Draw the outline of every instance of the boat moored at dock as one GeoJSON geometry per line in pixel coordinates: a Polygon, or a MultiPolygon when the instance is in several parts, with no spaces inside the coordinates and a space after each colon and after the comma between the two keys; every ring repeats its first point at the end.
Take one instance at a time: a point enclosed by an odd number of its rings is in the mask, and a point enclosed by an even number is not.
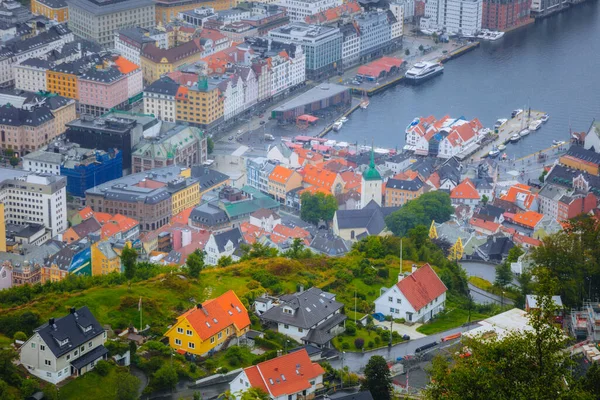
{"type": "Polygon", "coordinates": [[[518,142],[520,139],[521,137],[517,132],[510,137],[509,142],[514,143],[518,142]]]}
{"type": "Polygon", "coordinates": [[[411,68],[405,73],[405,79],[413,83],[420,83],[432,78],[443,73],[444,67],[440,63],[434,62],[418,62],[411,68]]]}
{"type": "Polygon", "coordinates": [[[529,135],[530,131],[530,130],[526,128],[524,129],[519,132],[519,136],[521,137],[525,137],[525,136],[529,135]]]}
{"type": "Polygon", "coordinates": [[[542,121],[541,120],[537,120],[530,123],[528,129],[531,131],[536,131],[540,129],[542,125],[542,121]]]}
{"type": "Polygon", "coordinates": [[[549,119],[549,115],[548,114],[544,114],[541,118],[540,116],[540,120],[542,123],[546,123],[549,119]]]}
{"type": "Polygon", "coordinates": [[[497,120],[494,126],[494,129],[498,129],[508,122],[508,120],[503,118],[497,120]]]}
{"type": "Polygon", "coordinates": [[[333,125],[332,129],[337,132],[337,131],[341,130],[342,126],[343,126],[343,122],[341,121],[336,121],[333,125]]]}

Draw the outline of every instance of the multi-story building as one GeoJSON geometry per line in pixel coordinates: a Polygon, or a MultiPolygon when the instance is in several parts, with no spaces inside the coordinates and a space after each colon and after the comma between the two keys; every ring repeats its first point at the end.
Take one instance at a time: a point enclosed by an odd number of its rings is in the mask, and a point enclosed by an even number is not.
{"type": "Polygon", "coordinates": [[[15,79],[15,88],[21,90],[36,92],[46,90],[47,87],[46,82],[46,71],[54,66],[52,62],[38,58],[29,58],[13,66],[13,71],[15,79]]]}
{"type": "Polygon", "coordinates": [[[124,175],[131,172],[131,155],[132,149],[141,139],[144,133],[151,134],[156,134],[160,128],[160,124],[154,117],[149,115],[115,112],[114,111],[102,118],[95,118],[85,115],[81,118],[73,121],[67,124],[66,137],[70,142],[79,144],[82,147],[103,150],[108,152],[116,148],[122,150],[123,166],[124,175]]]}
{"type": "Polygon", "coordinates": [[[272,75],[271,70],[267,61],[265,60],[254,60],[252,63],[252,68],[257,78],[258,94],[257,101],[261,102],[271,98],[272,94],[272,75]]]}
{"type": "Polygon", "coordinates": [[[367,12],[355,17],[354,21],[357,25],[360,33],[360,59],[364,61],[381,56],[384,52],[391,44],[391,29],[388,17],[388,13],[384,11],[367,12]]]}
{"type": "Polygon", "coordinates": [[[59,142],[53,142],[45,148],[29,154],[23,157],[23,170],[65,176],[67,180],[67,192],[74,196],[83,197],[86,190],[102,183],[121,177],[123,172],[122,152],[116,149],[112,149],[108,152],[100,150],[94,150],[82,148],[77,143],[59,142]]]}
{"type": "Polygon", "coordinates": [[[161,48],[167,48],[166,32],[158,31],[154,29],[150,30],[139,27],[128,27],[115,32],[114,39],[114,47],[117,52],[130,61],[139,66],[141,65],[140,55],[143,48],[148,44],[154,44],[161,48]],[[164,35],[164,43],[161,44],[161,40],[164,35]]]}
{"type": "Polygon", "coordinates": [[[51,112],[50,108],[44,106],[34,107],[30,109],[23,109],[14,107],[9,104],[0,107],[0,145],[4,150],[9,149],[14,151],[19,156],[38,149],[44,145],[48,144],[56,135],[55,119],[51,112]]]}
{"type": "Polygon", "coordinates": [[[221,92],[214,82],[205,77],[199,76],[198,82],[194,82],[190,87],[181,86],[176,96],[176,120],[190,123],[191,125],[206,129],[213,127],[222,121],[224,116],[224,100],[221,92]]]}
{"type": "Polygon", "coordinates": [[[31,12],[37,15],[42,15],[50,19],[61,23],[63,22],[67,22],[69,18],[68,8],[67,4],[65,0],[31,0],[31,12]]]}
{"type": "Polygon", "coordinates": [[[452,35],[471,36],[475,36],[482,28],[483,0],[431,0],[426,3],[425,8],[425,18],[421,20],[421,27],[432,29],[445,29],[448,34],[452,35]]]}
{"type": "Polygon", "coordinates": [[[482,11],[482,28],[502,31],[509,30],[533,21],[530,16],[531,0],[484,0],[482,11]]]}
{"type": "Polygon", "coordinates": [[[157,137],[144,139],[134,148],[132,155],[132,169],[134,173],[145,171],[172,165],[178,165],[190,168],[195,165],[204,163],[207,159],[207,139],[203,132],[198,128],[179,125],[157,137]]]}
{"type": "Polygon", "coordinates": [[[256,75],[254,71],[251,67],[247,66],[235,66],[235,73],[239,76],[242,81],[244,94],[244,109],[248,109],[257,103],[258,99],[258,83],[256,75]]]}
{"type": "Polygon", "coordinates": [[[89,69],[104,63],[106,57],[96,54],[92,54],[80,58],[73,61],[65,62],[56,65],[46,71],[46,77],[47,91],[65,97],[77,100],[79,99],[79,76],[89,69]]]}
{"type": "Polygon", "coordinates": [[[359,63],[360,59],[361,40],[357,26],[353,23],[350,22],[340,26],[340,30],[343,36],[342,45],[342,65],[345,70],[359,63]]]}
{"type": "Polygon", "coordinates": [[[324,26],[309,25],[305,23],[296,22],[286,26],[269,31],[269,37],[276,41],[301,45],[306,58],[306,79],[318,79],[331,74],[336,71],[340,67],[342,54],[342,34],[339,28],[324,26]]]}
{"type": "Polygon", "coordinates": [[[412,180],[388,179],[385,185],[385,207],[399,207],[403,205],[408,201],[418,198],[424,191],[424,184],[418,177],[412,180]]]}
{"type": "Polygon", "coordinates": [[[126,76],[120,73],[117,68],[100,66],[100,68],[92,67],[79,76],[78,83],[79,88],[78,92],[81,112],[95,116],[101,116],[112,108],[119,109],[123,109],[127,104],[128,97],[126,76]]]}
{"type": "Polygon", "coordinates": [[[143,100],[145,114],[153,114],[157,119],[170,122],[175,122],[176,116],[176,102],[175,97],[180,87],[181,86],[171,79],[167,77],[162,77],[155,81],[144,89],[143,100]]]}
{"type": "Polygon", "coordinates": [[[246,169],[247,185],[265,193],[269,193],[269,179],[270,175],[276,166],[276,164],[263,157],[258,157],[254,158],[247,158],[246,163],[246,169]]]}
{"type": "Polygon", "coordinates": [[[189,177],[189,169],[183,170],[180,166],[174,165],[167,167],[156,169],[151,172],[145,172],[129,175],[122,178],[104,183],[86,191],[86,203],[96,212],[106,212],[112,214],[118,213],[138,220],[142,231],[150,231],[155,230],[168,223],[172,216],[187,208],[191,207],[199,203],[199,180],[189,177]]]}
{"type": "Polygon", "coordinates": [[[52,26],[45,31],[39,32],[34,36],[21,37],[16,40],[9,42],[0,48],[0,86],[10,86],[14,84],[15,79],[13,69],[13,65],[20,63],[28,58],[39,57],[45,55],[53,50],[59,49],[68,43],[74,40],[73,33],[64,25],[61,24],[52,26]]]}
{"type": "Polygon", "coordinates": [[[341,0],[279,0],[278,3],[286,8],[291,22],[304,22],[306,17],[322,12],[328,9],[340,6],[344,2],[341,0]]]}
{"type": "Polygon", "coordinates": [[[241,113],[244,109],[244,89],[243,84],[239,76],[234,74],[228,76],[226,75],[220,78],[216,77],[211,78],[210,82],[217,86],[219,90],[222,94],[224,99],[223,104],[223,121],[227,121],[241,113]]]}
{"type": "Polygon", "coordinates": [[[302,186],[302,177],[298,172],[280,165],[277,165],[273,170],[269,176],[268,193],[278,201],[281,203],[285,203],[287,193],[294,189],[302,186]]]}
{"type": "Polygon", "coordinates": [[[305,82],[306,78],[306,59],[301,46],[294,45],[282,46],[282,50],[277,54],[270,57],[271,61],[271,71],[272,97],[286,92],[291,88],[305,82]]]}
{"type": "Polygon", "coordinates": [[[16,1],[9,0],[7,1],[3,1],[0,5],[0,22],[7,24],[21,24],[26,22],[32,19],[33,17],[32,13],[23,5],[16,1]]]}
{"type": "Polygon", "coordinates": [[[226,10],[235,7],[237,4],[237,0],[210,0],[206,1],[202,0],[155,0],[155,20],[156,24],[161,24],[165,25],[177,18],[180,14],[192,11],[201,7],[206,8],[211,8],[214,10],[226,10]]]}
{"type": "Polygon", "coordinates": [[[178,19],[179,19],[189,24],[200,27],[203,27],[205,23],[211,20],[216,20],[218,16],[215,12],[214,8],[208,7],[195,8],[195,9],[182,12],[178,13],[178,19]]]}
{"type": "Polygon", "coordinates": [[[6,223],[21,225],[32,223],[43,225],[50,230],[53,237],[67,229],[66,190],[66,177],[50,175],[42,175],[26,171],[2,168],[0,172],[0,200],[5,206],[5,217],[6,223]]]}
{"type": "Polygon", "coordinates": [[[118,254],[114,250],[110,241],[101,241],[91,244],[91,261],[92,275],[105,275],[114,272],[120,273],[122,271],[121,260],[118,254]]]}
{"type": "Polygon", "coordinates": [[[155,24],[155,3],[151,0],[109,0],[105,1],[97,0],[67,0],[69,11],[69,26],[77,36],[94,41],[107,48],[112,48],[114,41],[114,34],[117,30],[128,27],[138,26],[144,28],[152,28],[155,24]]]}
{"type": "Polygon", "coordinates": [[[73,376],[78,377],[92,370],[97,362],[107,358],[108,350],[103,346],[107,339],[107,334],[102,326],[95,318],[88,308],[85,306],[78,309],[71,308],[69,314],[60,318],[50,318],[47,323],[35,329],[33,335],[20,347],[20,363],[32,374],[45,381],[55,384],[73,376]]]}
{"type": "Polygon", "coordinates": [[[149,84],[157,80],[163,75],[173,71],[177,68],[185,64],[192,64],[200,60],[202,56],[202,47],[199,42],[195,40],[191,40],[175,47],[167,49],[162,49],[153,44],[148,44],[142,49],[141,56],[141,64],[143,72],[144,81],[149,84]]]}

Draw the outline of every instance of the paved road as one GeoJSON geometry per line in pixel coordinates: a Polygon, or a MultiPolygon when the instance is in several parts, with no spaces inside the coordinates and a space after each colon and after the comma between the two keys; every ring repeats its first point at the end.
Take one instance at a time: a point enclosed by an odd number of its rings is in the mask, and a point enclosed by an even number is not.
{"type": "MultiPolygon", "coordinates": [[[[361,373],[371,357],[375,355],[379,355],[390,361],[394,361],[399,357],[403,357],[409,354],[414,354],[417,348],[435,341],[440,342],[441,338],[459,332],[465,332],[478,326],[478,323],[467,327],[460,327],[436,334],[430,335],[424,338],[417,339],[397,344],[391,348],[384,348],[362,353],[346,352],[343,361],[344,367],[348,367],[350,371],[357,373],[361,373]]],[[[342,366],[342,360],[340,356],[336,359],[330,361],[333,368],[340,369],[342,366]]]]}
{"type": "Polygon", "coordinates": [[[468,283],[469,289],[475,303],[484,304],[496,303],[500,305],[514,305],[514,301],[506,297],[498,296],[478,288],[470,283],[468,283]]]}
{"type": "MultiPolygon", "coordinates": [[[[474,276],[479,277],[493,283],[496,278],[496,265],[480,262],[466,262],[464,261],[460,263],[462,267],[466,272],[469,277],[474,276]]],[[[519,287],[520,285],[517,279],[513,277],[513,285],[519,287]]]]}

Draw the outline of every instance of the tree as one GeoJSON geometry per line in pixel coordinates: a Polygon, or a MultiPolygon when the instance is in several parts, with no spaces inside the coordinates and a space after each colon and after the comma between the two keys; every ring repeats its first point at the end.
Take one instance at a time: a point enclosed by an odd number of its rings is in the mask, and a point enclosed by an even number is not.
{"type": "Polygon", "coordinates": [[[542,183],[544,183],[546,175],[548,174],[548,171],[544,169],[540,176],[539,177],[539,181],[542,183]]]}
{"type": "Polygon", "coordinates": [[[21,383],[21,378],[18,370],[13,361],[17,359],[18,355],[15,351],[11,349],[5,350],[0,350],[0,379],[6,382],[8,385],[18,387],[21,383]]]}
{"type": "Polygon", "coordinates": [[[270,400],[270,396],[265,392],[261,389],[256,387],[251,387],[243,392],[241,398],[241,400],[270,400]]]}
{"type": "Polygon", "coordinates": [[[233,264],[233,260],[231,256],[223,256],[219,258],[218,263],[217,262],[218,267],[225,267],[230,265],[233,264]]]}
{"type": "MultiPolygon", "coordinates": [[[[21,383],[20,390],[23,397],[23,398],[27,398],[31,396],[38,391],[40,387],[38,381],[34,379],[28,378],[29,379],[24,379],[21,383]]],[[[4,398],[2,397],[0,396],[0,398],[4,398]]]]}
{"type": "Polygon", "coordinates": [[[14,154],[14,150],[10,149],[5,149],[4,151],[4,155],[7,157],[12,157],[14,154]]]}
{"type": "Polygon", "coordinates": [[[186,261],[187,269],[188,269],[188,273],[191,277],[198,278],[205,265],[204,260],[204,252],[199,249],[195,249],[188,257],[186,261]]]}
{"type": "Polygon", "coordinates": [[[176,369],[170,363],[165,363],[153,374],[152,378],[152,384],[154,388],[159,389],[171,389],[175,388],[178,381],[178,377],[176,369]]]}
{"type": "Polygon", "coordinates": [[[111,366],[109,362],[105,360],[99,360],[94,367],[95,372],[102,376],[107,376],[110,371],[111,366]]]}
{"type": "Polygon", "coordinates": [[[509,332],[500,339],[492,336],[469,338],[463,338],[463,345],[469,349],[470,357],[457,352],[450,361],[440,356],[434,359],[429,371],[431,383],[425,390],[425,398],[431,400],[518,399],[561,400],[582,398],[581,391],[574,383],[570,369],[571,363],[569,353],[564,351],[568,339],[562,331],[553,324],[556,307],[551,298],[556,289],[556,282],[547,271],[539,270],[536,274],[539,286],[538,299],[540,307],[529,313],[531,330],[509,332]]]}
{"type": "Polygon", "coordinates": [[[136,377],[125,371],[118,371],[115,381],[115,388],[116,398],[120,400],[134,400],[138,399],[138,392],[140,384],[140,380],[136,377]]]}
{"type": "Polygon", "coordinates": [[[126,278],[130,280],[134,278],[136,271],[136,264],[138,255],[135,249],[134,249],[129,246],[125,246],[122,251],[121,256],[121,261],[124,271],[126,278]]]}
{"type": "Polygon", "coordinates": [[[424,50],[424,46],[422,45],[419,46],[419,51],[423,51],[424,50]]]}
{"type": "Polygon", "coordinates": [[[13,339],[16,340],[25,341],[27,340],[27,336],[24,332],[20,331],[18,331],[13,335],[13,339]]]}
{"type": "Polygon", "coordinates": [[[365,378],[361,386],[361,390],[369,390],[371,393],[374,399],[383,400],[390,400],[392,392],[392,382],[390,370],[385,359],[381,356],[372,356],[369,360],[365,368],[365,378]]]}
{"type": "Polygon", "coordinates": [[[295,259],[303,259],[310,258],[314,255],[310,250],[306,248],[302,239],[298,238],[294,238],[294,239],[289,249],[283,253],[283,256],[288,258],[295,259]]]}
{"type": "Polygon", "coordinates": [[[405,55],[408,56],[410,55],[410,50],[408,49],[405,50],[405,55]]]}
{"type": "Polygon", "coordinates": [[[0,399],[7,400],[17,400],[19,397],[15,394],[16,390],[8,385],[6,382],[1,379],[0,380],[0,399]]]}
{"type": "Polygon", "coordinates": [[[495,285],[500,286],[498,287],[504,288],[512,283],[513,276],[510,263],[507,261],[497,266],[496,267],[496,271],[495,285]]]}
{"type": "Polygon", "coordinates": [[[277,248],[270,247],[268,244],[258,243],[260,242],[256,242],[251,245],[243,244],[239,246],[242,252],[242,256],[241,259],[242,261],[254,258],[270,258],[277,257],[278,253],[277,248]]]}
{"type": "Polygon", "coordinates": [[[431,225],[432,219],[440,223],[449,220],[454,211],[448,194],[441,191],[434,191],[423,194],[416,199],[408,201],[403,207],[387,216],[385,221],[388,228],[397,236],[405,236],[409,230],[419,225],[424,225],[427,227],[431,225]]]}
{"type": "Polygon", "coordinates": [[[11,166],[15,167],[19,165],[19,158],[12,156],[9,160],[11,166]]]}
{"type": "Polygon", "coordinates": [[[489,201],[489,199],[487,195],[483,195],[481,199],[481,203],[485,206],[489,201]]]}
{"type": "Polygon", "coordinates": [[[207,152],[208,154],[212,154],[214,150],[214,142],[212,138],[210,137],[208,137],[207,140],[207,152]]]}
{"type": "Polygon", "coordinates": [[[307,222],[317,225],[320,220],[328,221],[332,220],[338,207],[337,201],[334,196],[329,194],[325,195],[324,193],[319,192],[314,195],[308,192],[304,192],[301,196],[301,219],[307,222]]]}

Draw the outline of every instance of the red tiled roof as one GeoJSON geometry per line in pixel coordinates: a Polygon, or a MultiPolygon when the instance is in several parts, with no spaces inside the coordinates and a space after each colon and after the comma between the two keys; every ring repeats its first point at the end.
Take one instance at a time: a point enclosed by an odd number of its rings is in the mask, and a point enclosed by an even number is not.
{"type": "Polygon", "coordinates": [[[321,187],[330,192],[337,177],[336,173],[326,170],[320,169],[308,164],[303,169],[301,173],[303,176],[303,181],[308,184],[319,187],[321,187]]]}
{"type": "Polygon", "coordinates": [[[306,230],[297,226],[290,228],[282,224],[278,224],[273,228],[273,232],[287,238],[306,238],[310,237],[310,233],[306,230]]]}
{"type": "Polygon", "coordinates": [[[171,222],[172,223],[180,223],[186,225],[187,225],[189,221],[189,217],[192,211],[194,210],[195,206],[193,206],[186,209],[185,209],[176,215],[172,217],[171,222]]]}
{"type": "Polygon", "coordinates": [[[439,175],[437,171],[430,175],[430,176],[428,180],[435,188],[439,189],[441,185],[441,183],[439,175]]]}
{"type": "Polygon", "coordinates": [[[470,179],[467,178],[464,180],[451,191],[450,197],[453,199],[479,199],[480,197],[478,192],[473,184],[470,179]]]}
{"type": "Polygon", "coordinates": [[[447,291],[447,288],[429,264],[425,264],[414,272],[400,281],[396,285],[412,306],[417,311],[421,309],[428,304],[447,291]]]}
{"type": "Polygon", "coordinates": [[[86,206],[86,207],[79,211],[79,214],[83,221],[90,218],[95,215],[94,214],[94,213],[90,206],[86,206]]]}
{"type": "Polygon", "coordinates": [[[269,179],[275,182],[281,183],[285,183],[290,179],[294,172],[294,171],[283,166],[279,165],[277,165],[273,170],[269,176],[269,179]]]}
{"type": "Polygon", "coordinates": [[[230,325],[234,324],[238,330],[240,330],[250,325],[249,317],[247,311],[241,302],[234,293],[230,290],[216,299],[211,299],[202,303],[202,308],[192,308],[185,313],[179,318],[185,318],[203,341],[207,340],[230,325]],[[226,300],[218,301],[221,296],[226,300]],[[240,311],[235,307],[237,306],[240,311]],[[247,321],[246,325],[243,324],[247,321]]]}
{"type": "Polygon", "coordinates": [[[514,222],[525,226],[531,228],[535,228],[539,222],[543,219],[543,215],[537,212],[531,211],[527,211],[514,215],[513,220],[514,222]]]}
{"type": "Polygon", "coordinates": [[[483,219],[479,218],[472,218],[469,222],[469,224],[475,228],[481,228],[479,229],[490,231],[494,233],[499,229],[501,225],[492,221],[487,221],[483,219]]]}
{"type": "Polygon", "coordinates": [[[517,244],[527,244],[531,246],[537,247],[543,244],[540,240],[530,237],[517,233],[516,232],[514,236],[513,237],[514,242],[517,244]]]}
{"type": "Polygon", "coordinates": [[[274,397],[281,397],[291,395],[302,391],[311,387],[310,381],[325,373],[324,369],[318,364],[311,361],[305,349],[304,349],[263,362],[251,367],[245,368],[244,371],[252,387],[259,388],[274,397]]]}

